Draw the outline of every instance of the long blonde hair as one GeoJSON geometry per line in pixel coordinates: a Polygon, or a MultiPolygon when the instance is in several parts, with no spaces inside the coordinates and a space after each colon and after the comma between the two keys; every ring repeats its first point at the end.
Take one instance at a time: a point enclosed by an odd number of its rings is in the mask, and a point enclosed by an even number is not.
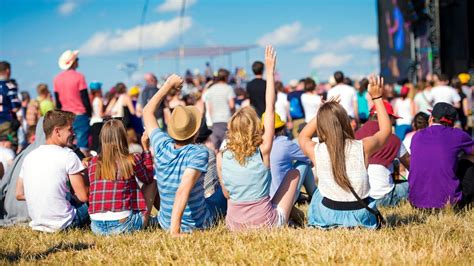
{"type": "Polygon", "coordinates": [[[122,122],[115,119],[113,119],[108,121],[104,124],[100,134],[101,147],[101,151],[98,157],[95,173],[96,177],[107,180],[116,180],[120,179],[123,180],[131,178],[134,172],[133,168],[135,164],[133,157],[129,152],[126,132],[122,122]]]}
{"type": "Polygon", "coordinates": [[[227,138],[226,149],[231,151],[234,157],[239,163],[240,165],[244,166],[248,157],[255,153],[258,147],[262,144],[263,140],[262,138],[263,132],[260,121],[255,110],[251,107],[243,107],[236,112],[231,118],[228,124],[227,138]]]}
{"type": "Polygon", "coordinates": [[[345,150],[346,140],[354,140],[354,133],[351,127],[349,117],[343,107],[339,104],[335,102],[327,102],[320,107],[317,116],[317,133],[320,143],[325,143],[331,160],[333,176],[337,184],[344,190],[348,191],[351,186],[350,180],[347,175],[345,159],[345,150]]]}

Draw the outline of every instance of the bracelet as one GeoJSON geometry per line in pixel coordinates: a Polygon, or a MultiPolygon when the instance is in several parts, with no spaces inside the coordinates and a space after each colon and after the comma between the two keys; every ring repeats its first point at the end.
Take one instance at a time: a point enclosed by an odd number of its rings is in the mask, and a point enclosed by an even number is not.
{"type": "Polygon", "coordinates": [[[371,99],[374,100],[382,98],[382,96],[379,96],[377,97],[371,99]]]}

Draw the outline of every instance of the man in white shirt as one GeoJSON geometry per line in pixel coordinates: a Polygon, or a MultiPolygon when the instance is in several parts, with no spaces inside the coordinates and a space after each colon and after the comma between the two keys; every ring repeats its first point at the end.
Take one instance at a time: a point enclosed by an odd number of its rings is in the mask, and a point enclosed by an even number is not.
{"type": "Polygon", "coordinates": [[[448,103],[452,105],[456,108],[460,108],[460,101],[461,99],[459,95],[456,90],[452,87],[448,86],[449,82],[449,80],[448,76],[444,74],[440,74],[439,76],[439,80],[436,85],[436,86],[431,89],[431,95],[433,103],[433,107],[436,103],[441,102],[443,102],[448,103]]]}
{"type": "Polygon", "coordinates": [[[82,174],[84,167],[77,155],[66,146],[71,144],[74,137],[72,126],[75,115],[70,112],[57,110],[47,112],[44,119],[43,127],[46,137],[46,143],[38,147],[26,156],[22,165],[16,188],[16,200],[26,200],[29,215],[31,219],[30,226],[34,230],[49,232],[54,232],[68,228],[84,225],[88,220],[87,204],[88,198],[88,188],[82,174]],[[85,204],[77,204],[77,200],[85,204]]]}
{"type": "Polygon", "coordinates": [[[234,102],[235,94],[233,88],[227,84],[229,73],[226,69],[218,69],[217,82],[209,88],[203,97],[206,104],[206,110],[209,112],[212,123],[212,132],[211,139],[216,149],[218,149],[225,137],[227,129],[227,123],[231,117],[235,107],[235,100],[234,102]]]}
{"type": "Polygon", "coordinates": [[[330,89],[327,95],[327,99],[338,96],[340,97],[340,103],[344,108],[349,116],[358,120],[358,114],[357,109],[358,111],[357,98],[356,90],[354,87],[344,84],[344,74],[340,71],[334,72],[334,78],[337,85],[330,89]]]}

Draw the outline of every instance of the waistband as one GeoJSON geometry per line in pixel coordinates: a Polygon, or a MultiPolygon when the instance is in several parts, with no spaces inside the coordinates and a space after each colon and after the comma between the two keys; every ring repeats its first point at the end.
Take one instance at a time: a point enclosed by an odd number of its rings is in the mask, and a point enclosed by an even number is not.
{"type": "MultiPolygon", "coordinates": [[[[349,210],[357,210],[364,209],[364,207],[361,203],[357,201],[345,202],[335,201],[325,197],[323,197],[322,202],[323,205],[328,208],[334,210],[348,211],[349,210]]],[[[366,198],[361,201],[364,201],[367,205],[370,203],[369,198],[366,198]]]]}

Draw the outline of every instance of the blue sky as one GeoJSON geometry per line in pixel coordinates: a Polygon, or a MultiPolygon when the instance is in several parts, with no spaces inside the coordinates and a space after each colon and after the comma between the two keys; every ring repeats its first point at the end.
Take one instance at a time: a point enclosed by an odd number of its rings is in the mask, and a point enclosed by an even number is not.
{"type": "MultiPolygon", "coordinates": [[[[87,82],[95,80],[103,82],[106,90],[121,80],[130,85],[141,82],[143,73],[152,71],[160,76],[178,71],[176,61],[171,59],[156,60],[145,59],[143,66],[130,76],[116,66],[125,63],[138,63],[140,55],[146,58],[179,45],[179,8],[181,0],[149,0],[143,28],[139,28],[145,0],[70,0],[64,1],[42,0],[0,0],[0,60],[8,60],[12,65],[12,75],[19,83],[20,89],[34,91],[37,84],[43,81],[51,86],[54,76],[60,72],[57,63],[60,54],[67,49],[81,49],[79,71],[85,74],[87,82]],[[143,34],[142,43],[139,37],[139,31],[143,34]],[[144,47],[140,53],[139,46],[144,47]]],[[[250,65],[253,60],[263,60],[263,44],[270,43],[276,46],[278,54],[278,70],[284,82],[310,75],[326,80],[331,73],[339,69],[354,77],[359,77],[379,70],[377,33],[376,0],[224,0],[186,0],[187,6],[183,23],[184,32],[183,37],[185,46],[242,45],[258,45],[249,54],[249,63],[243,51],[232,55],[232,67],[250,65]]],[[[186,69],[203,68],[208,58],[185,59],[179,66],[182,75],[186,69]]],[[[226,56],[212,59],[214,69],[221,67],[230,68],[229,60],[226,56]]]]}

